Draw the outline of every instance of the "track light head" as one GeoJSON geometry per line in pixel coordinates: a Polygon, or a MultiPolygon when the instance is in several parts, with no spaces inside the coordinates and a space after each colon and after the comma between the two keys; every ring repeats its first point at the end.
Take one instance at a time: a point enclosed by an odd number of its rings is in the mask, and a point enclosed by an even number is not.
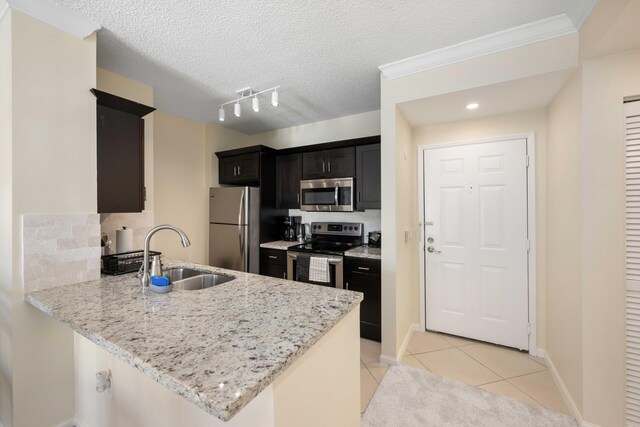
{"type": "Polygon", "coordinates": [[[225,119],[225,112],[224,107],[221,106],[219,110],[219,121],[223,122],[225,119]]]}
{"type": "Polygon", "coordinates": [[[239,101],[237,101],[234,106],[234,114],[236,117],[240,117],[241,115],[241,107],[239,101]]]}
{"type": "Polygon", "coordinates": [[[252,105],[253,109],[255,112],[259,112],[260,108],[259,107],[259,101],[256,94],[253,99],[252,101],[252,105]]]}
{"type": "Polygon", "coordinates": [[[272,91],[271,102],[274,107],[277,107],[279,103],[279,96],[277,90],[278,89],[274,89],[273,93],[272,91]]]}

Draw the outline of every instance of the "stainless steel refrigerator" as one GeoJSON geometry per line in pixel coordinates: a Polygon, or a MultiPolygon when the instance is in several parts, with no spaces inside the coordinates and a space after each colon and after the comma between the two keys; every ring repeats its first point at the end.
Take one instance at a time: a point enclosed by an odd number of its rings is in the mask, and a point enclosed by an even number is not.
{"type": "Polygon", "coordinates": [[[220,187],[210,189],[209,265],[234,270],[259,274],[260,192],[260,188],[248,187],[220,187]]]}

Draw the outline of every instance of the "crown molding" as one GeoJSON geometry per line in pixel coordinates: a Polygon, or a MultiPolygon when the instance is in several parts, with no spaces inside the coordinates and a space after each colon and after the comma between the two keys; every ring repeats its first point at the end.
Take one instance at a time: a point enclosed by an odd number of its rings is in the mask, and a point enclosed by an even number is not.
{"type": "Polygon", "coordinates": [[[1,21],[5,14],[9,9],[9,5],[8,4],[5,0],[0,0],[0,19],[1,21]]]}
{"type": "MultiPolygon", "coordinates": [[[[10,8],[30,16],[79,38],[85,38],[101,28],[101,26],[91,21],[81,17],[62,7],[45,0],[5,0],[6,8],[10,8]]],[[[0,4],[0,17],[6,10],[2,10],[2,4],[0,4]]]]}
{"type": "Polygon", "coordinates": [[[383,75],[389,79],[393,79],[464,61],[499,52],[559,37],[577,33],[577,29],[566,13],[494,33],[481,37],[387,64],[378,66],[383,75]]]}
{"type": "Polygon", "coordinates": [[[573,0],[571,5],[567,14],[571,20],[576,29],[580,30],[586,20],[591,13],[597,2],[597,0],[573,0]]]}

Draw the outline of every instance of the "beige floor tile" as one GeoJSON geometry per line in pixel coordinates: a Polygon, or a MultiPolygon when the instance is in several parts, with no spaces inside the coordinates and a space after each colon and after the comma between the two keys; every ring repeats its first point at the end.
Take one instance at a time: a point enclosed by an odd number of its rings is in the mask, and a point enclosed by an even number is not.
{"type": "Polygon", "coordinates": [[[360,339],[360,358],[364,363],[377,362],[379,361],[381,353],[381,343],[365,339],[360,339]]]}
{"type": "Polygon", "coordinates": [[[404,354],[403,352],[403,356],[407,356],[412,354],[407,350],[405,348],[404,354]]]}
{"type": "Polygon", "coordinates": [[[401,358],[400,363],[403,365],[405,365],[424,370],[429,371],[429,369],[421,363],[416,358],[415,356],[409,355],[401,358]]]}
{"type": "Polygon", "coordinates": [[[547,370],[507,380],[522,391],[549,409],[567,414],[570,414],[560,393],[557,388],[551,375],[547,370]]]}
{"type": "Polygon", "coordinates": [[[453,345],[446,341],[441,335],[430,332],[420,332],[418,331],[413,333],[407,346],[407,350],[414,355],[429,352],[440,350],[453,347],[453,345]]]}
{"type": "Polygon", "coordinates": [[[372,375],[367,368],[363,365],[361,365],[360,374],[361,390],[361,413],[363,413],[366,409],[377,389],[378,384],[372,375]]]}
{"type": "Polygon", "coordinates": [[[545,370],[546,367],[538,363],[526,354],[513,349],[509,349],[489,344],[474,344],[461,347],[460,349],[505,379],[528,374],[545,370]]]}
{"type": "Polygon", "coordinates": [[[520,401],[536,406],[544,406],[505,380],[496,382],[487,384],[480,386],[482,389],[498,394],[514,398],[520,401]]]}
{"type": "Polygon", "coordinates": [[[442,337],[448,342],[454,346],[459,347],[474,344],[478,343],[477,342],[477,341],[450,335],[442,334],[442,337]]]}
{"type": "Polygon", "coordinates": [[[413,356],[431,371],[440,375],[475,386],[501,380],[500,377],[457,348],[447,349],[413,356]]]}
{"type": "Polygon", "coordinates": [[[389,366],[378,362],[373,362],[366,364],[367,369],[368,369],[376,381],[379,383],[381,382],[388,369],[389,366]]]}

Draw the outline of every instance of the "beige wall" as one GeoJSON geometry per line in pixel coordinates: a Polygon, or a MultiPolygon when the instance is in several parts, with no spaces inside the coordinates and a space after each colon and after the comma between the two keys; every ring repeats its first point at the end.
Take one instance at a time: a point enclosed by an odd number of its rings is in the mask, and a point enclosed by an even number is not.
{"type": "Polygon", "coordinates": [[[205,177],[206,162],[205,124],[195,122],[163,112],[157,111],[154,118],[154,154],[155,220],[157,224],[172,224],[182,229],[188,236],[191,242],[191,247],[183,248],[177,235],[168,231],[161,231],[154,236],[152,243],[153,248],[162,252],[165,257],[203,264],[208,264],[208,187],[205,177]]]}
{"type": "MultiPolygon", "coordinates": [[[[97,78],[96,88],[103,91],[140,103],[150,106],[154,106],[154,98],[153,87],[130,79],[102,68],[97,68],[96,73],[97,78]]],[[[154,120],[155,112],[144,117],[145,126],[144,129],[144,152],[145,156],[144,163],[144,167],[145,171],[144,176],[146,191],[146,196],[145,211],[153,211],[154,203],[154,134],[154,120]]]]}
{"type": "Polygon", "coordinates": [[[396,224],[398,231],[395,236],[396,242],[396,255],[395,262],[397,287],[396,288],[396,311],[397,315],[395,337],[396,335],[395,349],[396,355],[407,339],[408,333],[414,324],[419,324],[419,295],[417,262],[419,233],[417,231],[417,191],[415,151],[412,141],[412,129],[398,108],[396,112],[396,151],[395,155],[396,169],[396,184],[399,190],[396,199],[396,224]]]}
{"type": "MultiPolygon", "coordinates": [[[[413,140],[414,146],[411,151],[415,155],[419,146],[428,144],[452,142],[534,132],[535,138],[536,188],[536,244],[537,248],[536,283],[537,296],[536,300],[537,348],[545,348],[545,315],[546,235],[546,166],[547,136],[546,111],[542,108],[532,110],[474,120],[438,124],[419,127],[413,130],[413,140]]],[[[416,207],[414,223],[417,222],[418,207],[416,207]]],[[[414,181],[422,179],[415,174],[414,181]]],[[[415,269],[420,268],[417,263],[415,269]]]]}
{"type": "MultiPolygon", "coordinates": [[[[73,364],[73,335],[69,329],[27,305],[23,300],[24,287],[22,273],[22,214],[29,213],[96,213],[96,118],[95,99],[88,90],[95,85],[96,45],[94,36],[81,40],[13,10],[11,15],[12,71],[12,142],[11,214],[12,230],[10,235],[12,250],[10,258],[2,258],[1,263],[11,262],[12,293],[11,298],[12,357],[11,361],[13,396],[13,425],[50,425],[72,418],[74,411],[73,364]],[[41,384],[55,384],[55,387],[45,387],[41,384]]],[[[2,270],[4,275],[8,268],[5,263],[2,270]]]]}
{"type": "Polygon", "coordinates": [[[547,328],[545,349],[573,400],[578,411],[583,411],[582,394],[583,354],[577,350],[582,348],[582,328],[583,320],[582,311],[581,240],[582,224],[581,201],[581,76],[579,70],[558,94],[548,107],[548,123],[547,179],[549,183],[547,194],[547,281],[546,304],[547,328]]]}
{"type": "Polygon", "coordinates": [[[12,291],[12,183],[12,99],[11,10],[0,19],[0,233],[3,237],[0,241],[0,425],[11,426],[12,412],[12,291]]]}
{"type": "Polygon", "coordinates": [[[273,148],[280,149],[350,139],[372,136],[380,134],[380,110],[373,111],[326,120],[253,135],[249,138],[251,145],[262,144],[273,148]]]}
{"type": "Polygon", "coordinates": [[[583,113],[581,170],[582,192],[582,222],[583,334],[583,395],[584,417],[587,421],[604,426],[623,424],[624,401],[624,307],[625,303],[624,258],[625,185],[624,181],[625,141],[623,97],[640,94],[640,50],[586,61],[583,66],[582,95],[582,109],[583,113]]]}

